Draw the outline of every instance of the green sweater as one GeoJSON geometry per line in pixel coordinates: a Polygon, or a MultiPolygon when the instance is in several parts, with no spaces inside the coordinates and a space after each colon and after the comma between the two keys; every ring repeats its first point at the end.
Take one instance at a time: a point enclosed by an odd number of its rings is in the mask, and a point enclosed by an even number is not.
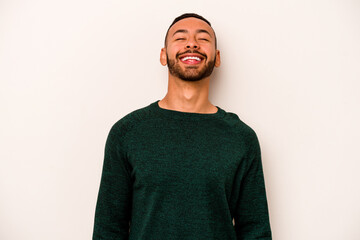
{"type": "Polygon", "coordinates": [[[261,239],[272,240],[259,142],[255,131],[239,119],[235,113],[228,112],[217,106],[218,112],[209,114],[184,112],[160,108],[157,100],[145,107],[133,111],[116,122],[110,130],[105,147],[104,160],[94,219],[93,240],[240,240],[261,239]]]}

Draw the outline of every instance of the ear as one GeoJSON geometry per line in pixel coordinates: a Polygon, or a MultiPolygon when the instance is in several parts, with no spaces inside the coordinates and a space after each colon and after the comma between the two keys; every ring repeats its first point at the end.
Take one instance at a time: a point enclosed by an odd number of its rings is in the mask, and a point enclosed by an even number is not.
{"type": "Polygon", "coordinates": [[[218,50],[216,50],[216,56],[215,67],[219,67],[221,63],[220,56],[220,51],[218,50]]]}
{"type": "Polygon", "coordinates": [[[166,48],[163,48],[161,49],[160,58],[160,62],[164,67],[167,63],[166,50],[166,48]]]}

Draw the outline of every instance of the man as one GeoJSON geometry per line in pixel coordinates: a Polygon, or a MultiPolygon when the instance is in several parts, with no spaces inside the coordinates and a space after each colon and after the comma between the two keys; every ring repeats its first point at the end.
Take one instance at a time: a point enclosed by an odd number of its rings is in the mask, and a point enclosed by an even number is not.
{"type": "Polygon", "coordinates": [[[214,67],[220,66],[220,53],[217,47],[215,32],[207,20],[196,14],[185,14],[176,18],[168,30],[165,40],[165,47],[161,49],[160,59],[161,65],[168,65],[168,91],[165,97],[126,115],[112,126],[106,142],[103,168],[95,215],[93,240],[174,240],[199,240],[272,239],[261,159],[260,147],[256,133],[236,115],[210,103],[208,97],[210,76],[214,67]]]}

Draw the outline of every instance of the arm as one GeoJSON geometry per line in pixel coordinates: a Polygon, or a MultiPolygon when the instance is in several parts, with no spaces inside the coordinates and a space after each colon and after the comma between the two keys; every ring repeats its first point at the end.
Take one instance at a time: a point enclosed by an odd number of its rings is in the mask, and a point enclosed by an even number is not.
{"type": "Polygon", "coordinates": [[[93,233],[93,240],[127,240],[129,236],[129,223],[131,215],[131,208],[132,186],[130,174],[130,166],[127,161],[122,142],[123,140],[123,135],[118,129],[115,124],[110,131],[106,142],[103,166],[101,179],[96,206],[93,233]]]}
{"type": "Polygon", "coordinates": [[[259,142],[255,132],[252,132],[249,143],[249,150],[247,156],[248,164],[248,168],[241,181],[238,201],[236,207],[236,212],[234,217],[235,223],[235,229],[238,240],[250,240],[255,239],[272,240],[269,218],[263,171],[262,167],[261,154],[259,142]]]}

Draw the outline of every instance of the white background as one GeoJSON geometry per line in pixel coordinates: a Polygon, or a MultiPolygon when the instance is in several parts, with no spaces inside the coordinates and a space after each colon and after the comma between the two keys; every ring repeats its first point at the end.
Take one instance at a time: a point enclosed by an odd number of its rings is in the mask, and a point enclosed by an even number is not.
{"type": "Polygon", "coordinates": [[[273,236],[274,240],[360,240],[360,176],[359,172],[360,100],[360,0],[312,0],[284,1],[280,0],[216,1],[176,1],[64,0],[60,1],[38,0],[0,0],[0,114],[0,240],[91,240],[95,207],[102,167],[105,142],[110,127],[119,119],[128,113],[163,98],[167,89],[167,67],[160,66],[159,57],[167,28],[174,18],[186,12],[195,12],[207,18],[215,29],[222,58],[222,66],[215,70],[210,86],[210,102],[234,113],[255,130],[260,140],[273,236]]]}

